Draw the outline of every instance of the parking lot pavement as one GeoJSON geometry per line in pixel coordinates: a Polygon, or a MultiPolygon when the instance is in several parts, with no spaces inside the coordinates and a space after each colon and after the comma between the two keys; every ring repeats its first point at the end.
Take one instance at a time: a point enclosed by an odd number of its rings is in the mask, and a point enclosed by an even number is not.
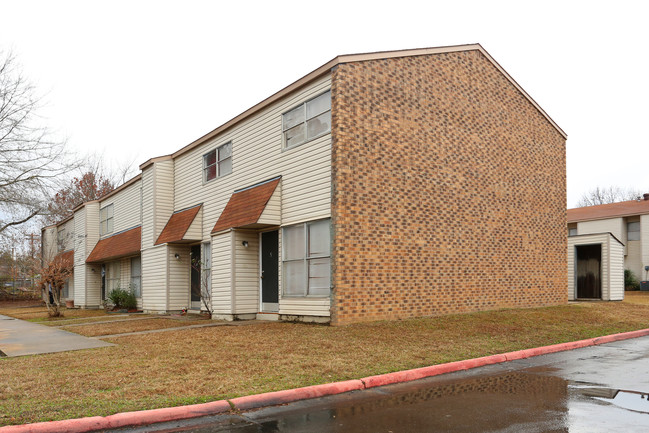
{"type": "Polygon", "coordinates": [[[9,357],[59,352],[102,347],[113,346],[113,344],[54,328],[6,316],[0,315],[0,355],[9,357]]]}

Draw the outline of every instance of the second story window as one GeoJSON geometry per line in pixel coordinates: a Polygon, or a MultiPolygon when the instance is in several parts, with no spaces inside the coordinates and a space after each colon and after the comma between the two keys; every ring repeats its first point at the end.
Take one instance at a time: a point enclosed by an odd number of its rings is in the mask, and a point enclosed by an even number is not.
{"type": "Polygon", "coordinates": [[[208,181],[217,177],[221,177],[231,173],[232,171],[232,143],[228,142],[206,154],[203,157],[203,165],[204,181],[208,181]]]}
{"type": "Polygon", "coordinates": [[[100,235],[104,235],[113,232],[113,204],[111,204],[101,209],[100,210],[100,235]]]}
{"type": "Polygon", "coordinates": [[[284,147],[289,148],[306,142],[330,132],[331,130],[331,92],[329,91],[320,95],[283,114],[282,118],[283,124],[284,147]]]}
{"type": "Polygon", "coordinates": [[[65,248],[66,240],[66,233],[65,229],[59,229],[58,233],[57,234],[57,250],[62,252],[65,248]]]}
{"type": "Polygon", "coordinates": [[[628,223],[627,224],[627,240],[630,241],[636,241],[640,240],[640,222],[630,222],[628,223]]]}

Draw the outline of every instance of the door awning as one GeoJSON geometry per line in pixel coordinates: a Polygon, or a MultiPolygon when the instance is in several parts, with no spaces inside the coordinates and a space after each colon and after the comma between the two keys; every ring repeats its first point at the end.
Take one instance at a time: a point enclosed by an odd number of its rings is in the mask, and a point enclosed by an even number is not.
{"type": "Polygon", "coordinates": [[[58,261],[62,262],[65,266],[69,266],[70,267],[74,266],[74,250],[70,250],[68,251],[62,252],[58,254],[54,257],[53,261],[58,261]]]}
{"type": "Polygon", "coordinates": [[[87,263],[95,263],[104,262],[132,255],[139,254],[141,249],[141,226],[121,232],[99,241],[86,260],[87,263]]]}
{"type": "Polygon", "coordinates": [[[235,191],[232,195],[212,230],[213,233],[232,228],[250,227],[251,228],[271,226],[280,224],[280,216],[279,207],[281,202],[278,187],[282,176],[264,181],[254,185],[235,191]],[[268,216],[264,214],[270,201],[273,205],[274,212],[268,212],[268,216]]]}
{"type": "Polygon", "coordinates": [[[171,216],[154,245],[169,243],[200,241],[202,237],[201,228],[202,225],[197,217],[201,208],[202,204],[178,211],[171,215],[171,216]],[[192,224],[196,221],[196,224],[192,224]]]}

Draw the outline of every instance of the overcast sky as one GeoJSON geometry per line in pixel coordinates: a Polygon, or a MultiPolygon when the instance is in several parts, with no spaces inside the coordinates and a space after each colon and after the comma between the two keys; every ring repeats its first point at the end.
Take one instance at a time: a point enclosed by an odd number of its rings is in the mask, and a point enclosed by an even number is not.
{"type": "Polygon", "coordinates": [[[404,0],[386,2],[322,1],[227,1],[61,1],[0,0],[0,49],[14,51],[25,73],[45,96],[48,124],[67,137],[71,147],[81,152],[101,154],[114,165],[132,161],[137,165],[152,157],[172,153],[340,54],[480,43],[567,133],[568,207],[574,207],[582,194],[595,186],[615,185],[649,192],[649,171],[646,167],[644,151],[649,151],[647,128],[649,117],[648,1],[475,1],[416,2],[404,0]]]}

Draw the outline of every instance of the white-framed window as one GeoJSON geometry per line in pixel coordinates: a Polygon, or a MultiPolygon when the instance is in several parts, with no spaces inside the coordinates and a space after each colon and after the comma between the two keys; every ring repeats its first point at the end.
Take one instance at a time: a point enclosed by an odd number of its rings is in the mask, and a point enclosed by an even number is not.
{"type": "Polygon", "coordinates": [[[573,236],[577,236],[578,232],[577,228],[569,228],[568,231],[568,235],[569,237],[573,236]]]}
{"type": "Polygon", "coordinates": [[[289,226],[282,228],[283,238],[282,244],[283,262],[283,273],[284,277],[283,292],[284,296],[330,296],[330,275],[331,271],[330,260],[330,220],[326,219],[289,226]]]}
{"type": "Polygon", "coordinates": [[[290,110],[282,115],[282,128],[284,140],[284,147],[289,148],[306,142],[330,132],[331,130],[331,92],[328,91],[290,110]]]}
{"type": "Polygon", "coordinates": [[[209,181],[217,177],[221,177],[231,173],[232,171],[232,142],[228,142],[220,146],[204,155],[203,156],[203,178],[205,182],[209,181]]]}
{"type": "Polygon", "coordinates": [[[120,261],[114,261],[106,264],[106,285],[107,289],[106,294],[107,295],[113,290],[117,288],[121,288],[121,265],[120,261]]]}
{"type": "Polygon", "coordinates": [[[113,219],[114,209],[113,204],[109,204],[111,205],[106,206],[100,210],[100,235],[108,234],[113,232],[113,226],[114,228],[113,219]]]}
{"type": "Polygon", "coordinates": [[[141,258],[142,257],[139,256],[131,258],[131,267],[130,288],[133,292],[136,298],[141,298],[141,258]]]}
{"type": "Polygon", "coordinates": [[[201,271],[202,269],[201,282],[201,287],[206,287],[207,289],[208,299],[211,299],[211,243],[207,242],[202,244],[202,264],[201,271]]]}
{"type": "Polygon", "coordinates": [[[62,252],[65,248],[66,240],[66,229],[62,228],[58,230],[57,235],[57,250],[62,252]]]}
{"type": "Polygon", "coordinates": [[[630,241],[636,241],[640,240],[640,222],[628,222],[627,225],[627,240],[630,241]]]}

